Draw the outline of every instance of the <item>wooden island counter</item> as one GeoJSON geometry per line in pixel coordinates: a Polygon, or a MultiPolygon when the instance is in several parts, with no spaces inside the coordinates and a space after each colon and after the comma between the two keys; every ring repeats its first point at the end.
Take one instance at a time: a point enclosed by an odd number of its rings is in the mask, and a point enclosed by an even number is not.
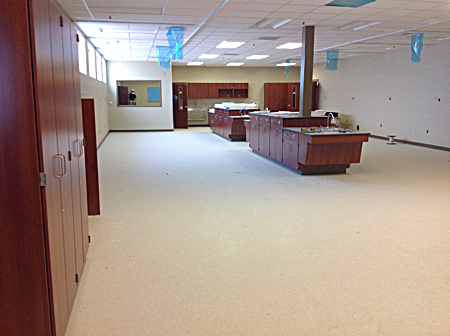
{"type": "Polygon", "coordinates": [[[346,169],[350,167],[350,163],[359,163],[363,142],[367,142],[370,134],[366,133],[354,132],[347,130],[328,128],[330,118],[324,117],[301,117],[293,115],[273,115],[265,113],[250,113],[250,147],[253,151],[275,160],[297,170],[302,174],[333,174],[346,173],[346,169]]]}

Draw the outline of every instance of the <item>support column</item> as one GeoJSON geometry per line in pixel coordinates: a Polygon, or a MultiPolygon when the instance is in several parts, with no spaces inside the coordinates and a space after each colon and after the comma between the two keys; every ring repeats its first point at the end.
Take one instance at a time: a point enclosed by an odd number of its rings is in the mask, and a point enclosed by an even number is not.
{"type": "Polygon", "coordinates": [[[314,58],[314,42],[315,26],[303,26],[302,29],[302,47],[301,62],[300,85],[300,112],[299,114],[306,117],[311,116],[312,96],[312,78],[314,58]]]}

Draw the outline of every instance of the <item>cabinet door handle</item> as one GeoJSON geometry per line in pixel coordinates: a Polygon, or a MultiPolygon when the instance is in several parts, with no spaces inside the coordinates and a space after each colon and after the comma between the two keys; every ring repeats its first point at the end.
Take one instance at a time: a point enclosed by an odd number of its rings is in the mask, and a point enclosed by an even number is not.
{"type": "Polygon", "coordinates": [[[54,157],[58,159],[58,167],[59,173],[56,174],[57,179],[58,178],[62,178],[66,173],[66,162],[65,157],[63,154],[59,154],[54,157]]]}
{"type": "Polygon", "coordinates": [[[78,154],[75,154],[75,157],[79,158],[80,157],[84,154],[83,143],[84,142],[80,139],[76,139],[75,141],[78,145],[79,149],[78,154]]]}

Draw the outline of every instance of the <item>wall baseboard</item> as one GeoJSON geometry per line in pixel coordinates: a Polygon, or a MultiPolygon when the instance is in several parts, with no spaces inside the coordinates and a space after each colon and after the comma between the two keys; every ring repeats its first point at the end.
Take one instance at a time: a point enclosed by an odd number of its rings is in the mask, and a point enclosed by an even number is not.
{"type": "MultiPolygon", "coordinates": [[[[433,149],[439,150],[446,151],[450,152],[450,148],[448,147],[440,146],[429,144],[411,141],[399,139],[395,139],[394,142],[396,142],[411,145],[423,147],[433,149]]],[[[388,137],[375,135],[371,134],[370,137],[388,141],[389,139],[388,137]]]]}
{"type": "Polygon", "coordinates": [[[145,129],[141,130],[111,130],[108,132],[169,132],[169,131],[171,132],[175,130],[171,129],[162,129],[152,130],[145,129]]]}

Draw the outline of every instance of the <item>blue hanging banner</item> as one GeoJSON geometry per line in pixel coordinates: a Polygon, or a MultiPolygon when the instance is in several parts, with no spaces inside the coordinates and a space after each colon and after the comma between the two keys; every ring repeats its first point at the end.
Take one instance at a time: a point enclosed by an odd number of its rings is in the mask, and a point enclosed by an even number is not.
{"type": "Polygon", "coordinates": [[[170,47],[168,46],[156,46],[155,45],[158,59],[158,67],[163,65],[164,71],[164,76],[166,73],[166,69],[169,69],[171,64],[171,60],[170,47]]]}
{"type": "Polygon", "coordinates": [[[421,34],[413,34],[411,38],[411,50],[412,54],[411,59],[413,63],[419,63],[421,59],[421,53],[423,45],[423,39],[424,33],[419,33],[421,34]]]}
{"type": "Polygon", "coordinates": [[[183,49],[184,27],[180,26],[171,26],[166,34],[170,49],[171,56],[173,60],[183,60],[183,49]]]}
{"type": "Polygon", "coordinates": [[[366,4],[377,1],[375,0],[335,0],[327,4],[324,5],[327,6],[331,6],[346,7],[355,8],[366,5],[366,4]]]}
{"type": "Polygon", "coordinates": [[[339,51],[335,50],[328,50],[330,51],[326,51],[327,63],[325,70],[337,70],[338,61],[339,51]]]}
{"type": "Polygon", "coordinates": [[[288,76],[290,72],[290,59],[287,59],[286,62],[285,75],[288,76]]]}

